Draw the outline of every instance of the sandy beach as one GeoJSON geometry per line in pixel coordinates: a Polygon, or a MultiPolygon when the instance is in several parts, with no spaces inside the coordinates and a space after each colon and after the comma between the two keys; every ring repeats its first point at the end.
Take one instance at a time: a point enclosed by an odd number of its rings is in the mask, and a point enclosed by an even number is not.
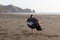
{"type": "Polygon", "coordinates": [[[29,18],[30,14],[0,14],[0,40],[60,40],[60,15],[38,15],[36,14],[34,15],[38,19],[39,23],[41,26],[43,30],[42,31],[37,31],[36,29],[33,30],[33,34],[32,34],[32,30],[27,26],[27,22],[26,21],[27,21],[27,19],[29,18]],[[33,36],[32,35],[33,35],[33,36]]]}

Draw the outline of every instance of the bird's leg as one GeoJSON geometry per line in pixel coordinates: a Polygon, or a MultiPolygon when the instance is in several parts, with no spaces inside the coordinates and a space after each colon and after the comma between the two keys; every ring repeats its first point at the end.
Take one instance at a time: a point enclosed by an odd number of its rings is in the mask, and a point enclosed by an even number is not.
{"type": "Polygon", "coordinates": [[[32,30],[32,38],[33,36],[33,28],[32,30]]]}

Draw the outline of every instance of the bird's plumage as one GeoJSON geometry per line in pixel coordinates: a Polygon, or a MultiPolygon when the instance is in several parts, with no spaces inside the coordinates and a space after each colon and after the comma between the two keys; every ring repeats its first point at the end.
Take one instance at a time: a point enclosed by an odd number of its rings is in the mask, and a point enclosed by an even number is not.
{"type": "Polygon", "coordinates": [[[38,20],[36,18],[28,18],[27,23],[28,26],[30,27],[31,29],[35,29],[36,28],[37,31],[42,31],[42,29],[41,26],[39,25],[38,20]],[[29,24],[29,23],[31,23],[29,24]],[[30,25],[30,24],[32,24],[30,25]]]}

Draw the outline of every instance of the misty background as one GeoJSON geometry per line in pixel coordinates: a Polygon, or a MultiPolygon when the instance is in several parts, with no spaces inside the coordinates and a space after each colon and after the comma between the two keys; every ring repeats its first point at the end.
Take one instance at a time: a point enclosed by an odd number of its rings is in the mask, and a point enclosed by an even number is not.
{"type": "Polygon", "coordinates": [[[25,9],[23,8],[28,8],[36,10],[37,13],[60,13],[60,0],[0,0],[0,4],[7,5],[11,4],[22,8],[25,9]]]}

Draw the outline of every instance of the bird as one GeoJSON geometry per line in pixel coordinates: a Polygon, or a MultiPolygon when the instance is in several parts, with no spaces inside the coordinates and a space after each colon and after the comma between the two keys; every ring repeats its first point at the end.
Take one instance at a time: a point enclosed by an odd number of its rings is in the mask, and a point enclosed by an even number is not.
{"type": "Polygon", "coordinates": [[[32,30],[35,29],[38,31],[42,31],[42,29],[40,25],[39,24],[38,20],[32,15],[27,19],[27,23],[28,27],[32,29],[32,30]]]}

